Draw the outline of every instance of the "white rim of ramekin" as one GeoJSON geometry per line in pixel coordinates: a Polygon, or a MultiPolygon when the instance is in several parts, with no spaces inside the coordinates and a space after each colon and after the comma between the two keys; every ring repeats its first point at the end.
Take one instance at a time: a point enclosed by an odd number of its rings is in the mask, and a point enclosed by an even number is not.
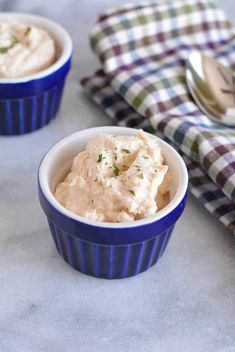
{"type": "MultiPolygon", "coordinates": [[[[39,16],[31,14],[16,12],[0,12],[0,20],[12,21],[16,21],[15,20],[33,24],[40,28],[40,24],[44,24],[52,28],[57,34],[60,39],[63,48],[63,52],[61,56],[50,66],[48,68],[34,74],[29,75],[21,77],[13,78],[0,78],[0,84],[7,84],[24,83],[33,80],[39,79],[49,75],[56,71],[64,65],[72,55],[72,49],[73,47],[71,38],[67,31],[59,24],[49,19],[39,16]]],[[[54,36],[49,33],[53,37],[54,36]]]]}
{"type": "Polygon", "coordinates": [[[101,133],[114,134],[118,132],[118,131],[124,134],[128,134],[130,131],[132,135],[138,132],[138,129],[125,127],[109,126],[104,126],[102,127],[96,127],[82,130],[72,134],[60,140],[52,147],[48,151],[42,159],[39,169],[39,184],[44,195],[51,205],[64,215],[70,218],[89,225],[106,228],[130,228],[150,224],[161,219],[167,215],[178,206],[186,194],[188,187],[188,174],[186,166],[182,158],[174,148],[160,138],[148,133],[151,138],[156,138],[161,146],[162,147],[167,149],[174,155],[178,162],[178,166],[182,176],[180,180],[181,184],[173,198],[168,205],[149,218],[127,222],[118,223],[106,222],[101,222],[90,220],[75,214],[68,210],[58,202],[52,193],[49,187],[48,180],[45,180],[46,176],[45,175],[48,162],[55,152],[76,136],[78,137],[87,133],[87,131],[94,130],[94,135],[101,133]]]}

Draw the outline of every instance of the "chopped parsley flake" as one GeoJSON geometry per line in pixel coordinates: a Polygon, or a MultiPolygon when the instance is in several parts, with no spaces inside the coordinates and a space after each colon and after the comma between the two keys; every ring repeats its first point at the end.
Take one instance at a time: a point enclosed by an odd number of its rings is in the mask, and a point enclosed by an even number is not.
{"type": "Polygon", "coordinates": [[[97,182],[98,180],[97,176],[94,180],[94,182],[97,182]]]}
{"type": "Polygon", "coordinates": [[[145,159],[149,159],[149,157],[145,156],[142,157],[145,159]]]}
{"type": "Polygon", "coordinates": [[[130,154],[130,150],[129,150],[125,148],[124,148],[122,149],[121,149],[123,153],[130,154]]]}
{"type": "Polygon", "coordinates": [[[98,155],[98,158],[97,163],[101,162],[104,158],[105,160],[105,158],[102,153],[98,155]]]}
{"type": "Polygon", "coordinates": [[[119,176],[120,174],[120,170],[114,163],[113,166],[113,172],[115,176],[119,176]]]}
{"type": "Polygon", "coordinates": [[[141,179],[145,179],[144,178],[143,174],[141,174],[137,176],[141,179]]]}
{"type": "Polygon", "coordinates": [[[114,159],[117,160],[117,153],[114,153],[114,159]]]}
{"type": "Polygon", "coordinates": [[[11,47],[12,47],[19,43],[19,40],[14,36],[13,35],[12,42],[11,47]]]}
{"type": "Polygon", "coordinates": [[[15,46],[15,45],[19,43],[19,40],[14,36],[13,35],[12,42],[8,47],[0,47],[0,54],[3,54],[8,52],[8,50],[9,50],[15,46]]]}
{"type": "Polygon", "coordinates": [[[136,196],[135,192],[132,190],[128,190],[128,192],[132,194],[134,196],[136,196]]]}
{"type": "Polygon", "coordinates": [[[0,53],[3,54],[7,52],[10,48],[11,47],[0,47],[0,53]]]}
{"type": "Polygon", "coordinates": [[[26,36],[29,34],[32,28],[29,26],[28,26],[25,31],[24,34],[26,36]]]}

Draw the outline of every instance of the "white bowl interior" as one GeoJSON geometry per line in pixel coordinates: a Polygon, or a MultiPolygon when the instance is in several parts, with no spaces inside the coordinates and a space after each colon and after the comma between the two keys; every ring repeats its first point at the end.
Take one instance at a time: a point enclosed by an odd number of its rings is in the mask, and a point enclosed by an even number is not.
{"type": "Polygon", "coordinates": [[[58,24],[46,18],[34,15],[24,13],[6,12],[2,12],[0,15],[0,21],[10,21],[8,22],[16,21],[23,22],[29,25],[34,25],[47,31],[55,41],[57,54],[57,58],[54,64],[50,66],[50,67],[35,74],[17,78],[0,78],[0,83],[16,83],[23,82],[34,79],[40,78],[45,76],[56,70],[64,64],[72,54],[72,42],[70,37],[66,31],[58,24]]]}
{"type": "Polygon", "coordinates": [[[186,167],[180,155],[168,144],[162,140],[150,134],[149,133],[150,138],[157,138],[161,148],[166,163],[169,167],[169,172],[171,177],[170,192],[170,203],[164,208],[158,212],[153,217],[128,223],[124,223],[117,224],[111,223],[103,223],[92,221],[82,218],[66,209],[58,203],[53,194],[58,183],[64,178],[71,168],[72,162],[75,156],[80,152],[84,150],[88,140],[98,134],[103,133],[118,135],[135,135],[138,131],[135,129],[120,127],[111,127],[98,127],[85,130],[75,133],[60,141],[53,147],[49,151],[44,158],[41,164],[39,172],[39,181],[43,191],[46,196],[54,206],[67,215],[75,219],[98,226],[115,226],[122,227],[123,224],[126,228],[130,223],[132,227],[135,224],[146,223],[154,221],[170,212],[182,199],[186,191],[188,183],[188,176],[186,167]]]}

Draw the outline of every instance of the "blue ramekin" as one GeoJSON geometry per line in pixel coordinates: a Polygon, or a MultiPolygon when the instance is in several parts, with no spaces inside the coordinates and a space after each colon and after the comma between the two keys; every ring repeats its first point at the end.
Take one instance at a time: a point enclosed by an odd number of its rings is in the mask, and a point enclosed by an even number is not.
{"type": "Polygon", "coordinates": [[[73,158],[81,151],[85,149],[85,145],[89,139],[100,133],[105,133],[117,135],[133,135],[137,133],[136,129],[109,126],[111,127],[98,127],[80,131],[69,136],[60,141],[47,152],[40,165],[38,176],[39,199],[42,207],[48,219],[50,230],[58,252],[69,265],[83,273],[97,277],[109,279],[118,279],[133,276],[146,270],[156,263],[163,253],[170,238],[176,222],[182,213],[187,199],[188,177],[187,169],[181,157],[170,145],[153,135],[148,135],[152,138],[157,138],[160,145],[171,176],[171,200],[167,206],[152,217],[127,223],[105,223],[88,220],[72,213],[57,202],[53,194],[56,186],[70,170],[73,158]]]}
{"type": "Polygon", "coordinates": [[[59,25],[51,20],[30,14],[7,12],[0,13],[0,21],[18,21],[23,22],[29,25],[35,25],[47,31],[55,41],[57,50],[57,60],[48,68],[37,73],[23,77],[17,78],[0,78],[0,135],[20,135],[34,131],[46,125],[55,117],[60,105],[65,80],[69,70],[70,66],[72,51],[72,42],[70,37],[66,31],[59,25]]]}

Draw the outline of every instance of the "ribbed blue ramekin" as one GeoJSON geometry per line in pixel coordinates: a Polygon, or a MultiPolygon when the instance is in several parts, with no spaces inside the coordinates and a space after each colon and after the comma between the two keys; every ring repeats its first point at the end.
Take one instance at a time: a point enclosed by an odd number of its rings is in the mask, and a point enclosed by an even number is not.
{"type": "Polygon", "coordinates": [[[155,264],[162,255],[170,238],[174,225],[151,239],[132,244],[120,245],[104,245],[85,241],[61,230],[49,221],[50,228],[58,253],[63,257],[66,262],[74,268],[85,274],[97,277],[112,279],[119,278],[124,278],[133,276],[146,270],[155,264]]]}
{"type": "MultiPolygon", "coordinates": [[[[109,279],[118,279],[133,276],[146,270],[156,263],[163,253],[167,245],[176,222],[183,212],[187,198],[188,176],[186,167],[181,157],[170,145],[159,139],[157,139],[162,149],[165,160],[169,167],[170,172],[173,176],[171,180],[171,202],[151,218],[125,223],[104,223],[87,220],[72,213],[58,203],[53,194],[55,187],[70,169],[73,158],[79,152],[84,150],[86,142],[92,137],[100,133],[106,133],[118,135],[123,134],[133,135],[137,133],[135,129],[119,127],[101,127],[81,131],[69,136],[56,144],[44,157],[39,168],[39,174],[38,178],[40,203],[48,219],[50,230],[58,252],[69,265],[83,273],[97,277],[109,279]]],[[[150,135],[151,139],[157,137],[150,135]]]]}
{"type": "Polygon", "coordinates": [[[50,20],[37,16],[19,13],[0,13],[0,20],[10,21],[15,20],[26,23],[29,25],[33,24],[48,31],[55,41],[57,50],[57,59],[53,65],[42,71],[32,75],[18,78],[0,78],[0,135],[20,135],[26,133],[32,132],[46,125],[55,117],[59,107],[63,91],[64,83],[70,67],[72,51],[72,42],[67,32],[58,24],[50,20]]]}

